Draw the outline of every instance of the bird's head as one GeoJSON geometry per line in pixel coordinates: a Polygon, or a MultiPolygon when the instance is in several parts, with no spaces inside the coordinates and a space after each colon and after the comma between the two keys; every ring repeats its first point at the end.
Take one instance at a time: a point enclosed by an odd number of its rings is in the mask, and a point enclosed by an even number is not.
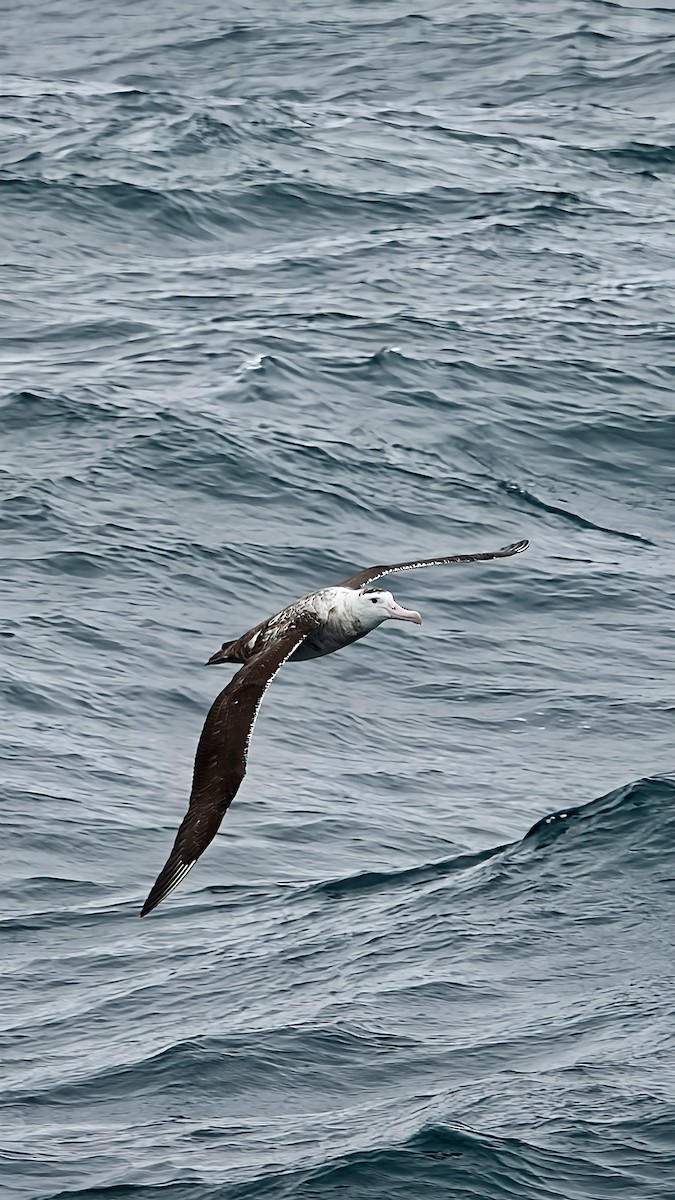
{"type": "Polygon", "coordinates": [[[410,621],[418,624],[422,624],[422,616],[416,611],[407,609],[398,604],[389,591],[378,589],[360,589],[354,595],[354,605],[357,617],[362,626],[370,630],[376,627],[387,619],[410,621]]]}

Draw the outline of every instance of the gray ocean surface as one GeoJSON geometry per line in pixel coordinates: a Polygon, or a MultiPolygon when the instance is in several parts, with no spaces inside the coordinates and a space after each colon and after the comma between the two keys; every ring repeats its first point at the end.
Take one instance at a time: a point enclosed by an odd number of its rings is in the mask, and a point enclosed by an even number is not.
{"type": "Polygon", "coordinates": [[[0,625],[2,869],[0,873],[0,1194],[3,1200],[671,1200],[675,1187],[675,13],[672,3],[392,0],[235,2],[28,0],[3,4],[0,55],[0,625]],[[533,543],[518,559],[402,574],[390,584],[399,602],[423,611],[423,627],[391,623],[337,656],[284,667],[260,710],[246,780],[216,840],[180,888],[145,921],[137,916],[187,806],[195,747],[207,709],[232,670],[202,667],[219,645],[293,599],[371,562],[496,548],[523,536],[533,543]]]}

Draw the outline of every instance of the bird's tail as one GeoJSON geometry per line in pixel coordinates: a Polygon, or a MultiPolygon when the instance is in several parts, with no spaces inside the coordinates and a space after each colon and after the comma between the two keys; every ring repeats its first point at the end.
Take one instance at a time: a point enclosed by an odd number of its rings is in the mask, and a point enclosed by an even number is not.
{"type": "Polygon", "coordinates": [[[224,643],[219,650],[208,659],[206,665],[214,665],[233,662],[238,663],[242,663],[247,660],[241,655],[241,639],[236,639],[232,641],[224,643]]]}

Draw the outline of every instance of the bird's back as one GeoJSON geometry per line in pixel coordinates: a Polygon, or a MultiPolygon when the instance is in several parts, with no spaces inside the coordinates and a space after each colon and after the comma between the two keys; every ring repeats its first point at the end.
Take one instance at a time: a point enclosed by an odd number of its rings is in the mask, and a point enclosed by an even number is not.
{"type": "Polygon", "coordinates": [[[281,635],[291,622],[304,612],[310,611],[318,616],[321,623],[317,629],[313,630],[288,661],[304,661],[334,652],[364,636],[368,631],[355,622],[349,608],[350,589],[342,587],[329,587],[308,594],[247,631],[239,637],[223,644],[220,650],[209,660],[209,664],[231,663],[245,663],[255,654],[281,635]]]}

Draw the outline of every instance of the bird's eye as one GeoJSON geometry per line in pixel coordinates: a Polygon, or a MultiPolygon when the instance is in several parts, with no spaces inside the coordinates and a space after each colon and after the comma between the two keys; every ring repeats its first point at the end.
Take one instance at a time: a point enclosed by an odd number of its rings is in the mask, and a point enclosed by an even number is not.
{"type": "Polygon", "coordinates": [[[378,601],[376,597],[374,597],[371,599],[371,603],[376,604],[378,603],[378,601]]]}

